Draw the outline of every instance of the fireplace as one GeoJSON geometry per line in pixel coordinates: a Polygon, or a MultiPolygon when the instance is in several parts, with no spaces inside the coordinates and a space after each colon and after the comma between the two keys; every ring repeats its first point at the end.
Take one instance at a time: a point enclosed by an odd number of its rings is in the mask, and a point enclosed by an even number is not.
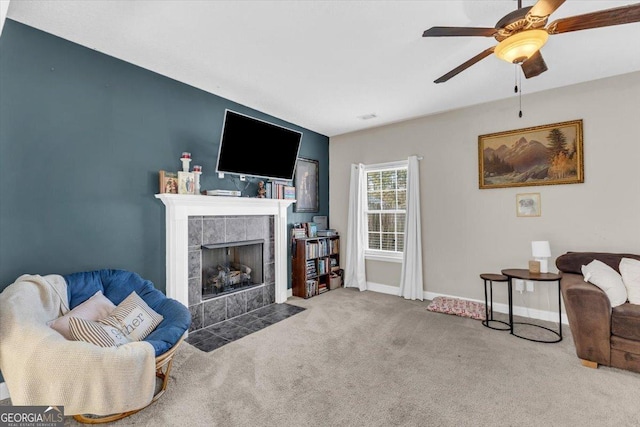
{"type": "MultiPolygon", "coordinates": [[[[287,211],[294,200],[193,195],[159,194],[154,196],[165,204],[166,246],[166,295],[178,300],[188,307],[192,315],[191,332],[251,311],[268,304],[285,302],[289,294],[287,266],[288,260],[287,211]],[[208,255],[203,255],[208,249],[202,246],[250,241],[263,239],[261,284],[253,283],[246,288],[230,293],[220,293],[214,296],[203,294],[203,261],[208,255]]],[[[254,267],[251,267],[253,281],[254,267]]]]}
{"type": "Polygon", "coordinates": [[[264,240],[254,240],[252,241],[244,241],[202,245],[202,300],[222,295],[245,290],[263,283],[263,250],[264,240]]]}

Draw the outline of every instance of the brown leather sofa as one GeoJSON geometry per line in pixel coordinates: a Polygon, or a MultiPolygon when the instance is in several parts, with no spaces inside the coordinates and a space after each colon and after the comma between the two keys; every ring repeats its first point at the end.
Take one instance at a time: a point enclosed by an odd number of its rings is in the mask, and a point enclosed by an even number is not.
{"type": "Polygon", "coordinates": [[[562,272],[561,289],[569,324],[575,345],[577,355],[585,366],[596,368],[599,364],[617,368],[640,372],[640,305],[625,303],[612,309],[607,295],[598,287],[584,280],[581,270],[582,265],[586,265],[596,258],[618,271],[620,260],[625,257],[640,260],[640,255],[590,252],[568,252],[556,259],[556,266],[562,272]]]}

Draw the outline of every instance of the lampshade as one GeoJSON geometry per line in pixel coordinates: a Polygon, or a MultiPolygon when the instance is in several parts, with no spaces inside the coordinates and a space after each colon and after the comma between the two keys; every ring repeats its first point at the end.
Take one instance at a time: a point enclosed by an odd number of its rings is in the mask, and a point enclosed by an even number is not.
{"type": "Polygon", "coordinates": [[[547,258],[551,256],[550,249],[550,245],[548,241],[532,241],[532,254],[534,258],[547,258]]]}
{"type": "Polygon", "coordinates": [[[500,42],[496,47],[494,51],[497,57],[511,63],[521,63],[525,61],[540,49],[546,42],[549,36],[546,30],[534,29],[536,30],[528,30],[517,33],[500,42]]]}

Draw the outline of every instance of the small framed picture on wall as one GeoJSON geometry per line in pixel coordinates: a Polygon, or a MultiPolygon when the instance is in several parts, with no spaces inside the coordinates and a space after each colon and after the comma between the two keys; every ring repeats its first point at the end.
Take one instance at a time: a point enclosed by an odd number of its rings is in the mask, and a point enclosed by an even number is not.
{"type": "Polygon", "coordinates": [[[522,193],[516,195],[516,209],[518,217],[537,217],[541,216],[541,204],[540,193],[522,193]]]}

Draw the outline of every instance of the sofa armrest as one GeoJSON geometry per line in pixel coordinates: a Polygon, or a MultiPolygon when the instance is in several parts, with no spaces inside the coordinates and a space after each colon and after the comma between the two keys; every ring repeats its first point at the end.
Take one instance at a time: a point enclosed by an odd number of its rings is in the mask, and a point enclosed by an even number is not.
{"type": "Polygon", "coordinates": [[[561,280],[561,289],[566,311],[576,350],[577,356],[581,359],[599,363],[608,366],[610,365],[611,308],[607,295],[599,288],[591,283],[585,282],[582,275],[576,274],[564,273],[561,280]]]}

